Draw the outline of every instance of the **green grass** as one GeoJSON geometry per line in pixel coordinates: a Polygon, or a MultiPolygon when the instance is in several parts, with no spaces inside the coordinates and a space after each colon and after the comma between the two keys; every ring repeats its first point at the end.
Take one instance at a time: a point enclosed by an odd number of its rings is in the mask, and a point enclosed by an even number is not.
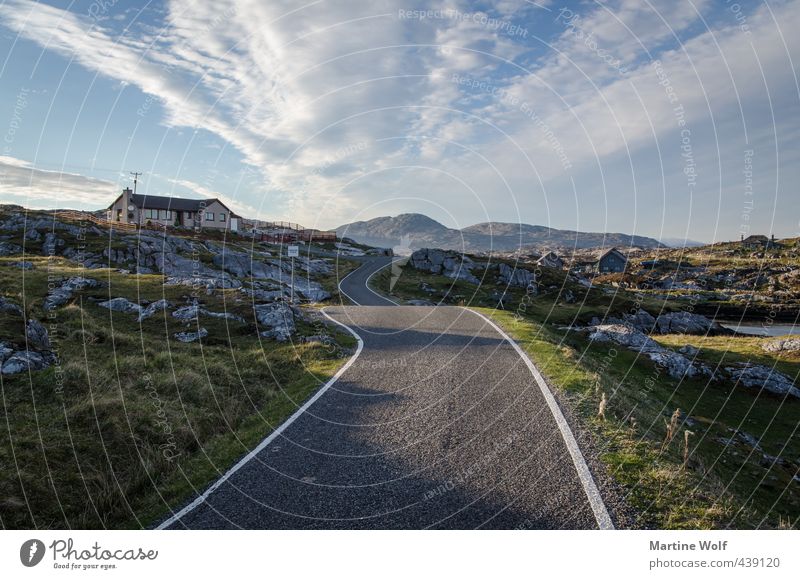
{"type": "MultiPolygon", "coordinates": [[[[621,314],[638,305],[650,309],[654,305],[623,292],[608,295],[597,289],[581,292],[575,305],[556,300],[557,292],[547,292],[526,302],[521,309],[522,292],[512,292],[502,311],[494,308],[490,297],[496,287],[491,281],[479,287],[416,271],[407,266],[393,289],[393,296],[406,300],[434,295],[433,300],[470,306],[493,318],[522,346],[593,437],[607,471],[619,485],[636,514],[635,526],[647,528],[686,529],[725,528],[774,528],[795,525],[800,517],[800,490],[793,478],[800,464],[800,447],[795,430],[800,421],[800,401],[761,395],[722,381],[674,380],[647,359],[623,348],[588,342],[583,334],[562,329],[574,320],[584,323],[596,315],[621,314]],[[768,468],[761,464],[762,455],[739,440],[727,446],[720,440],[730,438],[737,429],[757,437],[764,453],[783,458],[785,465],[768,468]],[[677,432],[669,445],[663,445],[667,431],[666,422],[677,408],[682,409],[677,432]],[[602,392],[607,395],[606,421],[596,417],[602,392]],[[694,433],[689,437],[689,460],[684,467],[683,454],[684,430],[694,433]],[[433,295],[422,290],[422,283],[436,291],[433,295]]],[[[777,357],[761,350],[759,338],[671,336],[655,337],[664,346],[678,348],[688,343],[702,349],[699,359],[711,365],[748,361],[769,364],[795,378],[800,370],[800,355],[777,357]]],[[[389,271],[373,278],[375,290],[389,289],[389,271]]]]}
{"type": "MultiPolygon", "coordinates": [[[[0,505],[0,524],[6,528],[137,528],[150,525],[210,483],[281,423],[344,363],[355,343],[351,335],[333,331],[339,347],[330,348],[316,344],[279,343],[257,337],[249,298],[233,291],[197,296],[206,309],[231,312],[244,316],[245,322],[203,317],[200,322],[210,333],[203,343],[181,344],[172,338],[172,333],[188,329],[184,323],[160,312],[139,325],[134,314],[113,313],[91,301],[121,296],[134,300],[166,298],[177,306],[190,299],[191,288],[163,286],[161,275],[124,275],[112,270],[84,270],[65,260],[29,257],[36,269],[25,271],[7,265],[11,258],[0,259],[0,287],[4,296],[24,305],[28,315],[46,323],[61,362],[43,371],[0,377],[0,505]],[[55,280],[81,274],[102,281],[103,287],[76,293],[72,301],[49,316],[41,308],[49,276],[55,280]]],[[[4,314],[0,322],[0,336],[24,347],[22,320],[17,316],[4,314]]],[[[298,335],[319,334],[319,327],[310,321],[298,323],[298,335]]]]}

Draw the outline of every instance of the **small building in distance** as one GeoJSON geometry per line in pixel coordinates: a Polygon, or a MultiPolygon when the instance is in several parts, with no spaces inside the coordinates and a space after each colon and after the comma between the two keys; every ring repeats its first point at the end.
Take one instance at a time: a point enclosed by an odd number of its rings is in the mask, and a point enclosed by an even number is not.
{"type": "Polygon", "coordinates": [[[218,199],[194,199],[136,194],[129,188],[125,188],[122,193],[108,208],[107,217],[109,221],[136,225],[146,227],[158,226],[167,227],[183,227],[238,231],[240,218],[218,199]]]}
{"type": "Polygon", "coordinates": [[[536,262],[536,264],[541,266],[558,269],[563,269],[564,265],[564,261],[553,251],[549,251],[540,257],[536,262]]]}
{"type": "Polygon", "coordinates": [[[619,273],[624,272],[627,266],[627,257],[614,247],[602,254],[595,263],[593,269],[599,273],[619,273]]]}
{"type": "Polygon", "coordinates": [[[741,243],[744,248],[753,251],[769,249],[780,248],[781,246],[776,240],[774,235],[768,237],[765,235],[751,235],[746,238],[741,239],[741,243]]]}

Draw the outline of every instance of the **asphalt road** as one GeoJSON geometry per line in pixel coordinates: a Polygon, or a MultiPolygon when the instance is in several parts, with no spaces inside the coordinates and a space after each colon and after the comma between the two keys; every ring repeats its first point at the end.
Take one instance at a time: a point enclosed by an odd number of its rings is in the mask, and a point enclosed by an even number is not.
{"type": "Polygon", "coordinates": [[[363,348],[333,384],[323,390],[278,433],[274,434],[211,490],[161,526],[170,528],[355,529],[391,528],[502,529],[582,529],[612,526],[578,448],[569,444],[570,433],[532,373],[532,369],[510,342],[477,313],[458,307],[413,307],[392,305],[366,288],[367,277],[388,263],[387,259],[370,261],[342,282],[341,290],[360,306],[327,307],[327,315],[354,330],[363,341],[363,348]]]}

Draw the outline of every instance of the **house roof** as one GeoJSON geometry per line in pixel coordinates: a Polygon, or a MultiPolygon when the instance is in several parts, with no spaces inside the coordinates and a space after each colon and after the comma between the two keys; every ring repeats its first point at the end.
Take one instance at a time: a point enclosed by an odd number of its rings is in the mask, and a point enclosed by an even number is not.
{"type": "Polygon", "coordinates": [[[191,199],[176,197],[171,197],[150,195],[130,194],[130,202],[140,209],[162,209],[178,211],[201,211],[212,203],[217,202],[228,210],[233,217],[239,217],[218,198],[206,199],[191,199]]]}
{"type": "Polygon", "coordinates": [[[755,242],[764,243],[769,241],[769,238],[765,235],[751,235],[749,236],[742,241],[747,242],[755,242]]]}
{"type": "Polygon", "coordinates": [[[597,262],[612,254],[616,254],[620,258],[627,261],[627,257],[619,251],[616,247],[613,247],[603,253],[598,257],[597,262]]]}

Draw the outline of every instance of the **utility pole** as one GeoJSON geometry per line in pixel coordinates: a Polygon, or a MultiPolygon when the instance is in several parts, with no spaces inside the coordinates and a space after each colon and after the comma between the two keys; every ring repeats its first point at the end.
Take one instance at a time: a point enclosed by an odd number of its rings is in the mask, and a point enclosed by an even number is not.
{"type": "Polygon", "coordinates": [[[130,172],[131,176],[132,174],[134,178],[134,186],[133,193],[135,196],[136,192],[137,184],[138,180],[138,177],[142,175],[142,173],[140,172],[130,172]]]}

